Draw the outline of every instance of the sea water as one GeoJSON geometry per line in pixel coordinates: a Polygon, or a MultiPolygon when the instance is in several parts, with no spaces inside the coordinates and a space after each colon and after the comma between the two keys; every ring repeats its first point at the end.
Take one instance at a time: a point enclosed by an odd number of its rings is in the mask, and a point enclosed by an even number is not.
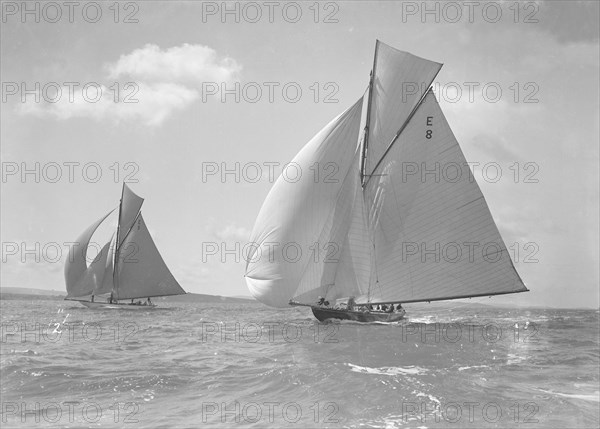
{"type": "Polygon", "coordinates": [[[495,427],[550,428],[599,427],[599,310],[515,309],[462,305],[436,306],[407,306],[407,320],[393,324],[318,323],[307,308],[272,309],[260,304],[187,304],[158,302],[163,308],[138,310],[89,310],[76,303],[60,301],[2,300],[1,375],[2,427],[115,427],[138,428],[163,427],[420,427],[476,428],[495,427]]]}

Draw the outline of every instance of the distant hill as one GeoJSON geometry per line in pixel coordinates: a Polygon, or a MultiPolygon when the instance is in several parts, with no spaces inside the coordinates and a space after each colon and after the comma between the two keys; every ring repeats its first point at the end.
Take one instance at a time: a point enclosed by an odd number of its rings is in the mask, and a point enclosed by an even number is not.
{"type": "Polygon", "coordinates": [[[9,294],[32,295],[46,295],[53,296],[62,295],[63,297],[66,295],[64,290],[50,290],[30,288],[14,287],[0,287],[0,294],[9,294]]]}
{"type": "MultiPolygon", "coordinates": [[[[31,288],[9,287],[0,287],[0,299],[30,299],[53,300],[62,300],[66,295],[65,291],[47,290],[31,288]]],[[[258,303],[254,299],[238,297],[227,297],[203,294],[189,293],[188,294],[165,297],[152,298],[154,301],[175,302],[204,303],[258,303]]]]}
{"type": "Polygon", "coordinates": [[[156,298],[153,298],[154,301],[158,300],[168,302],[179,302],[202,303],[257,303],[257,301],[253,299],[236,297],[230,297],[211,295],[203,294],[189,293],[185,295],[179,295],[156,298]]]}

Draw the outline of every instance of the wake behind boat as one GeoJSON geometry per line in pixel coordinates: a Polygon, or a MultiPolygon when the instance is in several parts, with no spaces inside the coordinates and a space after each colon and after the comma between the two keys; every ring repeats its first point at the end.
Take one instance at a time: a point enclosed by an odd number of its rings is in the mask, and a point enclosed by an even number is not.
{"type": "Polygon", "coordinates": [[[481,191],[430,86],[443,65],[395,49],[377,40],[365,108],[365,96],[323,128],[291,161],[303,173],[322,169],[323,175],[304,174],[294,183],[280,175],[264,202],[253,229],[245,276],[248,288],[257,300],[274,307],[293,305],[309,306],[317,319],[345,319],[363,322],[401,319],[405,313],[400,304],[525,292],[526,288],[515,268],[481,191]],[[361,139],[358,133],[363,122],[365,127],[361,139]],[[393,313],[380,310],[394,305],[393,313]]]}
{"type": "Polygon", "coordinates": [[[115,234],[102,248],[97,257],[87,266],[87,253],[92,235],[114,210],[112,210],[85,230],[77,240],[77,245],[71,247],[65,267],[65,279],[67,291],[66,300],[76,301],[89,308],[98,309],[116,309],[145,310],[157,307],[151,302],[152,297],[186,294],[170,272],[154,243],[144,221],[140,210],[144,200],[138,196],[124,183],[119,208],[119,216],[115,234]]]}

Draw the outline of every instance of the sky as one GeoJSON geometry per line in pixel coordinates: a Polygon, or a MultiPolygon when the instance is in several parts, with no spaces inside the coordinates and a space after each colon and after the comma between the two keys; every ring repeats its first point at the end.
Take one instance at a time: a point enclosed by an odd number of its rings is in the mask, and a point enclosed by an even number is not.
{"type": "Polygon", "coordinates": [[[492,304],[598,308],[599,299],[599,7],[597,2],[361,2],[229,2],[171,1],[105,2],[2,2],[1,38],[2,95],[0,133],[2,168],[1,198],[2,286],[64,290],[64,266],[69,246],[87,226],[118,205],[123,180],[145,200],[142,212],[163,258],[180,284],[189,292],[246,297],[243,252],[264,199],[283,167],[324,125],[355,102],[367,87],[376,38],[394,47],[445,64],[434,83],[434,91],[481,188],[518,271],[531,292],[478,300],[492,304]]]}

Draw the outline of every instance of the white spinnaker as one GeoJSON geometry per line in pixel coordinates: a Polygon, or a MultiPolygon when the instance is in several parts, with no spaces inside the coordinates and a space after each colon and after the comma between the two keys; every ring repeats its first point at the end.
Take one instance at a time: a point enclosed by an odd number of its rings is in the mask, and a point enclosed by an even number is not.
{"type": "Polygon", "coordinates": [[[368,301],[368,287],[371,282],[373,261],[373,245],[367,222],[368,216],[364,201],[364,196],[361,185],[360,175],[356,169],[356,183],[350,223],[345,236],[339,263],[336,267],[335,280],[335,287],[331,289],[325,298],[331,302],[336,299],[351,296],[355,296],[357,303],[368,301]]]}
{"type": "Polygon", "coordinates": [[[365,188],[365,196],[370,209],[370,221],[375,239],[375,278],[371,285],[371,301],[377,302],[439,299],[525,291],[525,287],[515,269],[483,196],[467,165],[466,160],[433,94],[430,90],[406,127],[382,161],[365,188]]]}
{"type": "Polygon", "coordinates": [[[150,235],[142,216],[140,213],[133,224],[128,235],[124,239],[117,255],[118,260],[117,264],[115,296],[116,299],[125,299],[185,294],[186,293],[177,282],[167,267],[150,235]]]}
{"type": "Polygon", "coordinates": [[[101,223],[112,213],[112,210],[87,228],[76,240],[76,245],[70,248],[68,258],[64,269],[67,294],[67,298],[74,298],[86,296],[91,294],[94,286],[82,281],[88,269],[87,262],[87,250],[92,236],[101,223]]]}
{"type": "Polygon", "coordinates": [[[421,58],[406,52],[400,51],[377,40],[374,68],[374,74],[371,99],[369,133],[366,167],[366,174],[371,174],[391,142],[429,87],[442,66],[442,64],[421,58]]]}
{"type": "Polygon", "coordinates": [[[362,104],[362,97],[355,104],[328,124],[300,151],[274,185],[262,206],[252,233],[251,242],[255,246],[247,256],[246,281],[251,294],[261,302],[276,307],[286,307],[290,299],[300,293],[307,302],[328,289],[338,256],[336,246],[341,252],[345,233],[350,223],[355,192],[352,182],[356,181],[358,153],[358,137],[362,104]],[[296,180],[298,170],[302,175],[296,180]]]}

